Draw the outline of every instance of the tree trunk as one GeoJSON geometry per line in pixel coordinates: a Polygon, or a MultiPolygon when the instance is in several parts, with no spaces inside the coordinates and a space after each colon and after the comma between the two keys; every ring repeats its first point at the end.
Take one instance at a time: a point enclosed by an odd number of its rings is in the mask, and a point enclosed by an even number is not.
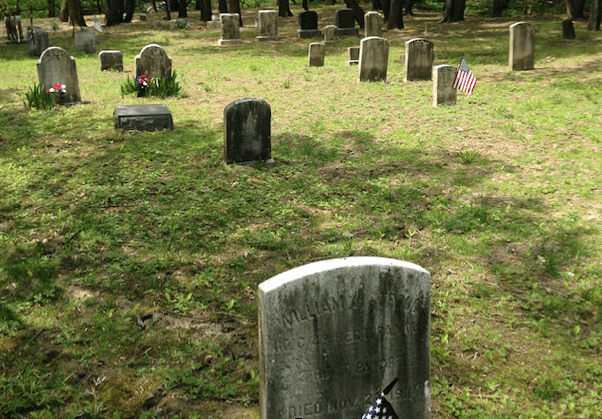
{"type": "Polygon", "coordinates": [[[187,18],[187,1],[185,0],[181,0],[179,1],[178,18],[187,18]]]}
{"type": "Polygon", "coordinates": [[[157,10],[156,2],[155,0],[151,0],[152,7],[155,13],[156,11],[158,14],[158,8],[157,10]]]}
{"type": "Polygon", "coordinates": [[[289,0],[278,0],[279,12],[278,16],[283,17],[289,17],[293,16],[293,14],[290,9],[290,7],[289,0]]]}
{"type": "Polygon", "coordinates": [[[124,19],[122,20],[126,23],[131,23],[133,15],[135,11],[136,0],[126,0],[126,15],[124,19]]]}
{"type": "Polygon", "coordinates": [[[508,0],[493,0],[491,16],[493,18],[498,17],[502,17],[502,12],[508,8],[508,0]]]}
{"type": "Polygon", "coordinates": [[[446,0],[445,5],[444,17],[441,23],[446,23],[457,22],[465,20],[464,17],[465,4],[466,0],[446,0]]]}
{"type": "Polygon", "coordinates": [[[354,17],[356,21],[357,21],[360,28],[363,29],[364,27],[364,17],[365,13],[363,10],[359,5],[356,0],[344,0],[345,4],[346,4],[347,8],[352,9],[354,12],[354,17]]]}
{"type": "Polygon", "coordinates": [[[228,9],[228,13],[238,13],[239,15],[239,26],[242,27],[243,25],[241,11],[240,4],[240,0],[227,0],[228,9]]]}
{"type": "Polygon", "coordinates": [[[592,0],[591,10],[589,18],[588,26],[588,30],[593,31],[600,31],[600,29],[602,18],[602,0],[592,0]]]}
{"type": "Polygon", "coordinates": [[[174,12],[179,10],[179,0],[168,0],[170,13],[171,12],[174,12]]]}
{"type": "Polygon", "coordinates": [[[69,0],[67,3],[69,17],[73,26],[87,27],[83,14],[83,12],[80,0],[69,0]]]}
{"type": "Polygon", "coordinates": [[[308,4],[308,0],[302,0],[302,6],[305,11],[308,11],[309,9],[308,4]]]}
{"type": "Polygon", "coordinates": [[[59,18],[60,22],[68,22],[69,20],[69,9],[67,0],[63,0],[59,13],[59,18]]]}
{"type": "Polygon", "coordinates": [[[96,0],[97,8],[97,12],[98,14],[102,14],[102,8],[101,10],[100,0],[96,0]]]}
{"type": "Polygon", "coordinates": [[[224,13],[228,13],[227,2],[226,0],[219,0],[218,5],[218,10],[220,14],[224,13]]]}
{"type": "Polygon", "coordinates": [[[405,15],[414,16],[413,9],[413,0],[406,0],[405,5],[405,15]]]}
{"type": "Polygon", "coordinates": [[[49,18],[56,17],[55,3],[54,0],[48,0],[49,14],[48,16],[49,18]]]}
{"type": "Polygon", "coordinates": [[[391,0],[381,0],[382,4],[383,16],[383,23],[387,23],[389,18],[390,10],[391,0]]]}
{"type": "Polygon", "coordinates": [[[382,10],[383,6],[382,8],[381,0],[372,0],[372,9],[373,11],[382,10]]]}
{"type": "Polygon", "coordinates": [[[584,14],[585,4],[585,0],[566,0],[567,18],[571,20],[585,20],[584,14]]]}
{"type": "Polygon", "coordinates": [[[212,19],[212,13],[211,0],[200,0],[200,6],[201,16],[200,20],[205,22],[213,20],[212,19]]]}
{"type": "Polygon", "coordinates": [[[387,20],[387,29],[404,29],[403,16],[403,6],[406,0],[390,0],[390,5],[389,16],[387,20]]]}

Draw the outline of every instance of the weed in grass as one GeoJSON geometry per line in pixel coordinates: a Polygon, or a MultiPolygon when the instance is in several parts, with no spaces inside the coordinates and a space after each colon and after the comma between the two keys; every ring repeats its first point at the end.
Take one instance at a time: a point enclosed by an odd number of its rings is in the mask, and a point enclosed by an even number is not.
{"type": "Polygon", "coordinates": [[[46,92],[46,90],[42,84],[37,84],[33,86],[35,87],[30,87],[29,91],[25,93],[26,100],[23,101],[24,105],[29,109],[33,108],[43,110],[47,110],[54,109],[56,103],[54,97],[46,92]]]}
{"type": "Polygon", "coordinates": [[[286,89],[290,88],[291,84],[290,79],[289,81],[288,79],[283,82],[283,87],[286,89]]]}
{"type": "MultiPolygon", "coordinates": [[[[161,77],[151,79],[145,91],[145,96],[148,97],[155,96],[162,99],[171,96],[181,97],[182,93],[182,87],[180,81],[177,79],[178,75],[176,71],[173,71],[172,76],[167,78],[161,77]]],[[[123,97],[130,94],[138,94],[140,89],[135,76],[132,76],[132,78],[128,78],[121,84],[120,89],[121,96],[123,97]]]]}
{"type": "Polygon", "coordinates": [[[475,150],[465,150],[467,151],[462,151],[458,152],[457,156],[460,161],[464,164],[472,164],[476,162],[480,157],[480,152],[475,150]]]}

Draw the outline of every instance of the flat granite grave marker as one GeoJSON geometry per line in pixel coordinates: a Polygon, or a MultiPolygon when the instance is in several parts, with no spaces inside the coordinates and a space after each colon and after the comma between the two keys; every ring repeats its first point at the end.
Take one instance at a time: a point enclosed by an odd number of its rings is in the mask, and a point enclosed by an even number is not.
{"type": "Polygon", "coordinates": [[[39,57],[43,51],[49,47],[49,37],[48,32],[43,30],[40,26],[33,26],[32,30],[28,30],[27,47],[28,51],[28,55],[33,56],[39,57]]]}
{"type": "Polygon", "coordinates": [[[104,50],[99,53],[100,65],[100,71],[110,70],[114,70],[123,71],[123,56],[121,52],[117,50],[105,51],[104,50]]]}
{"type": "Polygon", "coordinates": [[[251,98],[244,98],[231,103],[224,108],[224,158],[226,163],[253,164],[262,161],[270,163],[274,161],[271,158],[271,108],[269,104],[261,99],[251,98]]]}
{"type": "Polygon", "coordinates": [[[372,12],[367,12],[364,16],[365,37],[375,36],[382,37],[383,30],[382,32],[383,19],[381,13],[374,11],[370,11],[372,12]]]}
{"type": "Polygon", "coordinates": [[[150,105],[119,105],[115,107],[113,119],[115,129],[146,131],[159,131],[167,129],[174,129],[172,115],[166,105],[162,104],[152,104],[150,105]]]}
{"type": "Polygon", "coordinates": [[[358,75],[358,82],[371,81],[386,81],[387,70],[388,68],[389,41],[379,37],[369,37],[361,40],[360,45],[360,51],[358,75]]]}
{"type": "Polygon", "coordinates": [[[450,65],[441,65],[433,67],[433,106],[436,107],[440,105],[455,105],[457,100],[457,89],[452,87],[453,82],[456,76],[457,68],[450,65]]]}
{"type": "Polygon", "coordinates": [[[510,26],[510,35],[509,68],[516,71],[521,70],[529,70],[534,69],[534,44],[535,40],[534,36],[535,32],[534,27],[532,24],[525,22],[519,22],[510,26]]]}
{"type": "Polygon", "coordinates": [[[309,43],[308,60],[308,66],[323,66],[325,58],[325,45],[322,43],[309,43]]]}
{"type": "Polygon", "coordinates": [[[43,51],[40,57],[36,62],[39,83],[46,89],[52,87],[54,83],[64,84],[66,87],[66,93],[60,97],[60,104],[72,104],[81,103],[81,99],[77,72],[75,59],[68,54],[65,50],[59,47],[51,47],[43,51]]]}
{"type": "Polygon", "coordinates": [[[404,81],[431,80],[432,76],[432,67],[434,55],[434,44],[426,39],[416,38],[407,41],[405,44],[405,72],[404,81]]]}
{"type": "Polygon", "coordinates": [[[75,36],[74,34],[76,51],[80,52],[84,52],[88,54],[95,54],[97,49],[96,44],[96,40],[95,35],[93,30],[87,29],[83,29],[79,30],[75,30],[75,36]]]}
{"type": "Polygon", "coordinates": [[[297,32],[297,38],[303,38],[322,37],[322,32],[318,28],[318,14],[314,11],[309,10],[298,13],[298,19],[299,29],[297,32]]]}
{"type": "Polygon", "coordinates": [[[277,25],[278,18],[277,11],[273,10],[260,10],[258,13],[258,24],[259,34],[256,38],[257,41],[274,41],[279,40],[277,25]]]}
{"type": "Polygon", "coordinates": [[[337,34],[340,36],[349,36],[358,35],[359,29],[355,27],[355,14],[353,10],[348,8],[340,9],[335,12],[335,24],[337,28],[337,34]]]}
{"type": "Polygon", "coordinates": [[[222,46],[236,44],[240,44],[244,42],[240,38],[240,18],[238,13],[226,13],[224,14],[220,14],[221,28],[221,37],[218,41],[218,45],[222,46]]]}
{"type": "Polygon", "coordinates": [[[260,385],[260,419],[293,419],[297,418],[360,419],[383,388],[397,377],[399,381],[387,398],[401,418],[430,419],[430,273],[416,265],[393,259],[374,257],[352,257],[312,263],[278,275],[260,284],[258,290],[260,385]]]}
{"type": "Polygon", "coordinates": [[[172,60],[161,46],[154,44],[149,44],[142,49],[139,55],[135,57],[135,76],[145,75],[150,78],[162,77],[166,78],[170,78],[172,73],[172,60]]]}

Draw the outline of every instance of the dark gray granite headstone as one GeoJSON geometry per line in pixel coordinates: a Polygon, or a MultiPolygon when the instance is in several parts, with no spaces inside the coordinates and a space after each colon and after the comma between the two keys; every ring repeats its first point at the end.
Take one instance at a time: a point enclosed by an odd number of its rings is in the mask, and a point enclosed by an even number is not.
{"type": "Polygon", "coordinates": [[[337,33],[339,36],[348,35],[357,35],[359,32],[358,28],[355,28],[355,17],[353,9],[346,8],[337,10],[335,14],[335,24],[337,28],[337,33]]]}
{"type": "Polygon", "coordinates": [[[115,109],[113,119],[115,129],[147,131],[153,131],[158,130],[173,129],[173,121],[171,113],[165,104],[152,104],[150,105],[134,105],[116,106],[115,109]]]}
{"type": "Polygon", "coordinates": [[[224,157],[226,163],[254,164],[260,161],[271,162],[271,106],[263,100],[252,98],[238,100],[226,106],[224,110],[224,157]]]}
{"type": "Polygon", "coordinates": [[[576,38],[575,33],[574,27],[573,23],[571,19],[566,19],[562,21],[563,33],[563,39],[567,39],[572,40],[576,38]]]}
{"type": "Polygon", "coordinates": [[[392,259],[372,257],[352,257],[318,262],[297,268],[276,276],[260,284],[258,294],[260,382],[260,419],[293,419],[297,418],[360,419],[385,386],[395,378],[400,378],[388,398],[400,418],[430,419],[430,274],[417,265],[392,259]]]}
{"type": "Polygon", "coordinates": [[[318,28],[318,16],[317,12],[313,11],[303,11],[298,14],[299,29],[297,32],[297,38],[303,38],[322,37],[322,32],[318,28]]]}

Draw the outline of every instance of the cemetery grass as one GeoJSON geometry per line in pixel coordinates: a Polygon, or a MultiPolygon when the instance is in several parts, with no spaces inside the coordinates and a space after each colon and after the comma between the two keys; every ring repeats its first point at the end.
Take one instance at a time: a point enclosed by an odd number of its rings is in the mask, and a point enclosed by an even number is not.
{"type": "MultiPolygon", "coordinates": [[[[172,31],[154,28],[155,15],[97,33],[98,49],[119,49],[124,55],[124,72],[99,72],[98,56],[76,53],[69,27],[50,33],[51,45],[61,46],[76,58],[83,105],[44,111],[24,109],[22,97],[37,80],[35,62],[22,47],[1,45],[0,145],[0,417],[71,418],[189,417],[258,418],[257,284],[283,271],[319,260],[352,256],[383,256],[409,261],[426,268],[432,275],[431,370],[434,418],[510,418],[599,417],[602,400],[602,258],[601,62],[600,33],[586,32],[584,22],[576,22],[577,41],[561,41],[561,17],[536,17],[536,70],[524,72],[507,71],[508,26],[515,21],[470,16],[459,24],[439,25],[440,15],[417,11],[417,16],[406,19],[406,29],[384,32],[391,42],[387,83],[356,83],[357,69],[345,66],[347,46],[359,45],[359,37],[346,38],[328,49],[324,68],[306,68],[308,40],[295,40],[296,19],[279,19],[280,42],[254,43],[256,9],[246,9],[241,47],[217,47],[218,32],[202,30],[172,31]],[[116,104],[159,103],[156,98],[120,97],[119,85],[133,74],[134,56],[148,43],[160,43],[171,57],[184,89],[181,97],[163,99],[174,115],[175,130],[149,133],[114,131],[111,118],[116,104]],[[272,155],[276,163],[251,167],[223,165],[223,108],[243,96],[262,98],[272,106],[272,155]],[[455,107],[432,108],[431,82],[403,83],[403,42],[419,36],[435,42],[435,64],[457,64],[463,52],[479,83],[472,97],[460,93],[455,107]]],[[[321,27],[334,22],[334,7],[318,7],[321,27]]],[[[198,22],[198,12],[189,12],[193,22],[198,22]]]]}

